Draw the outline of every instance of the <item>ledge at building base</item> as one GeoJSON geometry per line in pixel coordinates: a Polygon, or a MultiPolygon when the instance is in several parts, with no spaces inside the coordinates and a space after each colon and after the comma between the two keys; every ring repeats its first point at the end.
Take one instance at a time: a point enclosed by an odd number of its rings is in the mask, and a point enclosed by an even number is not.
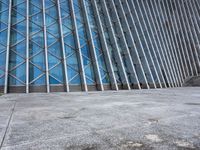
{"type": "Polygon", "coordinates": [[[185,87],[189,86],[200,87],[200,75],[198,76],[196,76],[188,78],[183,85],[185,87]]]}

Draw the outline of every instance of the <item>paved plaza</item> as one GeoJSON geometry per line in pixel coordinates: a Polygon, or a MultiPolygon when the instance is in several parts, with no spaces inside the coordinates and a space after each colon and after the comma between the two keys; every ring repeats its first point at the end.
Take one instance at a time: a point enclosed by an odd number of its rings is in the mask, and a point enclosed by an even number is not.
{"type": "Polygon", "coordinates": [[[185,150],[200,149],[200,87],[187,87],[185,88],[155,89],[151,90],[116,91],[94,92],[54,93],[48,94],[44,93],[24,94],[11,94],[0,96],[0,149],[5,150],[25,150],[29,149],[38,150],[63,150],[136,150],[185,150]]]}

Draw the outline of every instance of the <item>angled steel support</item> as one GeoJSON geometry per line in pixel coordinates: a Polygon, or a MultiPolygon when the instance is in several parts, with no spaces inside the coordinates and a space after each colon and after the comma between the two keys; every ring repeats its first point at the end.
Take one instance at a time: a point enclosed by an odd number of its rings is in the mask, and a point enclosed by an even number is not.
{"type": "MultiPolygon", "coordinates": [[[[195,1],[193,0],[194,1],[189,1],[190,6],[192,11],[194,20],[196,20],[194,22],[196,29],[196,33],[198,37],[198,41],[200,42],[200,13],[198,13],[198,11],[197,7],[200,7],[200,4],[199,6],[195,4],[195,1]]],[[[198,59],[200,59],[200,45],[197,45],[198,59]]]]}
{"type": "Polygon", "coordinates": [[[12,4],[12,0],[9,0],[9,4],[8,17],[8,28],[7,32],[8,30],[7,35],[7,43],[6,47],[7,45],[6,52],[6,57],[5,72],[5,78],[4,91],[5,95],[8,91],[8,84],[9,68],[9,63],[10,47],[10,38],[11,22],[12,4]]]}
{"type": "MultiPolygon", "coordinates": [[[[175,25],[175,29],[173,30],[175,30],[175,34],[178,36],[176,37],[178,41],[177,42],[177,43],[179,47],[179,56],[180,56],[182,60],[181,64],[182,63],[184,70],[183,75],[184,73],[184,78],[187,78],[189,75],[189,67],[186,59],[187,55],[184,50],[184,44],[182,44],[182,40],[180,36],[181,29],[179,28],[178,27],[178,19],[176,13],[177,15],[176,11],[172,10],[173,12],[173,16],[172,18],[175,25]]],[[[173,4],[171,0],[170,0],[169,1],[170,4],[169,4],[172,8],[173,4]]]]}
{"type": "Polygon", "coordinates": [[[73,0],[69,0],[71,11],[72,20],[73,24],[75,38],[75,42],[76,48],[78,52],[77,53],[79,54],[77,54],[80,67],[80,74],[81,80],[82,90],[87,92],[88,90],[86,81],[85,72],[84,68],[82,55],[80,43],[79,36],[76,19],[74,7],[73,0]]]}
{"type": "Polygon", "coordinates": [[[92,57],[93,63],[95,65],[94,69],[96,77],[97,86],[98,90],[103,91],[104,91],[104,87],[102,81],[101,75],[100,73],[99,66],[97,58],[97,54],[96,53],[93,39],[90,25],[88,15],[86,7],[85,2],[84,0],[81,0],[81,5],[83,12],[84,19],[86,26],[86,30],[89,42],[90,49],[92,57]]]}
{"type": "MultiPolygon", "coordinates": [[[[154,65],[152,57],[149,51],[149,48],[144,34],[141,24],[138,14],[138,12],[136,10],[135,5],[133,1],[130,1],[129,4],[130,4],[129,6],[127,2],[127,5],[128,9],[133,11],[132,12],[132,13],[131,13],[130,13],[132,17],[129,18],[131,18],[131,22],[130,26],[135,30],[137,37],[138,38],[140,47],[142,51],[142,53],[144,56],[145,62],[147,66],[147,70],[145,71],[149,72],[151,80],[152,80],[154,87],[155,88],[157,87],[155,83],[155,82],[152,72],[150,65],[147,58],[147,54],[148,54],[150,58],[149,58],[152,63],[153,63],[153,68],[151,68],[155,71],[156,71],[155,69],[155,65],[154,65]],[[139,29],[142,31],[141,32],[141,33],[144,39],[144,43],[143,43],[142,43],[141,37],[139,33],[139,29]],[[145,53],[144,46],[143,44],[145,44],[145,46],[147,46],[148,51],[149,52],[145,53]],[[136,18],[136,20],[133,19],[133,14],[131,14],[134,13],[136,18]],[[138,23],[139,27],[139,28],[138,28],[136,24],[136,22],[138,23]]],[[[158,75],[156,72],[156,76],[158,75]]]]}
{"type": "Polygon", "coordinates": [[[143,2],[142,0],[142,3],[147,20],[149,26],[151,26],[150,29],[151,33],[153,37],[153,40],[155,44],[158,56],[161,62],[161,66],[159,67],[164,68],[160,70],[164,72],[161,74],[166,74],[164,75],[163,76],[164,80],[166,80],[165,83],[166,85],[165,86],[169,87],[173,86],[173,82],[166,59],[164,55],[163,48],[164,50],[162,43],[161,45],[161,40],[159,36],[160,28],[157,29],[155,23],[155,21],[158,25],[157,18],[154,19],[153,17],[153,13],[155,16],[154,10],[152,11],[151,12],[149,4],[147,1],[143,2]]]}
{"type": "Polygon", "coordinates": [[[153,21],[154,22],[156,27],[157,27],[157,31],[158,39],[161,39],[157,41],[160,41],[163,58],[164,58],[166,67],[167,67],[169,72],[168,72],[170,79],[171,80],[170,85],[173,87],[177,86],[176,81],[176,77],[174,73],[174,68],[172,63],[171,62],[171,58],[169,54],[170,53],[167,53],[169,47],[167,42],[166,40],[166,36],[164,32],[164,28],[162,22],[161,17],[158,10],[157,6],[156,6],[157,4],[154,5],[154,1],[149,1],[149,5],[152,7],[149,7],[149,9],[151,8],[152,11],[154,16],[155,22],[153,21]]]}
{"type": "MultiPolygon", "coordinates": [[[[170,42],[170,39],[167,29],[165,22],[165,20],[163,16],[163,10],[162,10],[160,5],[161,4],[155,3],[158,1],[154,1],[154,2],[156,9],[160,22],[161,28],[162,26],[162,31],[165,41],[167,47],[166,51],[166,55],[168,55],[170,59],[170,64],[172,64],[173,74],[175,79],[174,80],[175,85],[176,87],[179,86],[179,82],[178,77],[176,63],[175,65],[174,59],[171,53],[172,49],[171,51],[172,46],[170,42]]],[[[160,3],[160,1],[158,2],[160,3]]]]}
{"type": "MultiPolygon", "coordinates": [[[[118,7],[120,12],[122,13],[118,14],[116,10],[116,15],[118,15],[119,18],[119,19],[123,20],[124,23],[119,22],[121,25],[122,29],[124,33],[125,40],[128,47],[129,54],[134,64],[136,64],[138,60],[140,67],[141,67],[141,62],[139,58],[139,56],[136,50],[136,48],[133,37],[131,33],[131,31],[129,27],[127,19],[122,5],[120,1],[117,0],[117,3],[115,0],[115,4],[117,8],[118,7]],[[125,36],[126,34],[126,38],[125,36]]],[[[136,79],[138,88],[141,89],[140,83],[138,75],[136,71],[136,69],[134,66],[134,75],[136,79]]],[[[147,85],[147,81],[143,68],[141,68],[142,73],[143,77],[146,82],[147,85]]]]}
{"type": "Polygon", "coordinates": [[[190,12],[189,7],[188,1],[185,1],[185,3],[186,4],[182,3],[183,9],[185,13],[187,25],[189,30],[190,36],[192,38],[192,42],[194,49],[194,54],[196,59],[197,69],[198,73],[197,76],[200,72],[200,61],[198,55],[198,51],[196,47],[196,45],[200,45],[200,43],[198,39],[197,33],[195,28],[194,21],[190,19],[192,19],[193,18],[191,14],[191,10],[190,12]],[[187,10],[189,11],[186,11],[187,10]]]}
{"type": "Polygon", "coordinates": [[[61,15],[60,4],[60,0],[55,1],[58,3],[56,3],[57,7],[58,14],[59,28],[61,37],[60,41],[61,40],[62,57],[62,63],[64,70],[64,80],[65,84],[64,82],[65,85],[64,85],[66,89],[67,92],[69,92],[69,84],[68,80],[67,67],[66,56],[65,51],[64,38],[63,33],[62,22],[61,15]]]}
{"type": "MultiPolygon", "coordinates": [[[[148,81],[145,71],[144,67],[143,66],[144,64],[142,62],[142,58],[136,45],[133,33],[131,29],[132,29],[133,17],[132,17],[130,8],[129,8],[127,0],[122,3],[121,1],[120,3],[122,7],[121,8],[123,13],[125,13],[121,16],[122,17],[120,18],[125,20],[124,23],[125,24],[124,29],[126,31],[124,31],[129,38],[127,38],[127,43],[130,48],[131,51],[130,52],[133,62],[136,64],[136,68],[137,66],[138,64],[141,71],[142,75],[140,78],[140,75],[137,74],[139,82],[142,83],[144,83],[140,80],[143,78],[143,79],[145,82],[145,83],[148,87],[149,89],[148,81]]],[[[146,60],[146,56],[144,54],[144,60],[146,60]]],[[[134,69],[136,70],[138,69],[134,69]]]]}
{"type": "Polygon", "coordinates": [[[126,41],[124,33],[122,28],[122,24],[120,22],[119,16],[118,16],[116,8],[113,0],[110,0],[109,3],[110,3],[110,7],[112,7],[113,12],[111,13],[114,13],[109,15],[112,16],[113,22],[115,23],[119,30],[116,30],[116,35],[117,33],[120,37],[120,43],[121,41],[123,43],[123,47],[121,47],[124,55],[125,55],[127,63],[127,70],[129,71],[130,75],[130,79],[129,84],[137,84],[137,85],[139,89],[141,88],[139,82],[136,72],[133,61],[132,60],[130,53],[129,48],[126,41]]]}
{"type": "MultiPolygon", "coordinates": [[[[172,18],[173,14],[170,14],[170,9],[168,3],[169,2],[168,0],[165,6],[166,6],[166,14],[168,15],[168,19],[171,23],[171,29],[170,31],[172,42],[174,46],[174,51],[175,57],[177,60],[179,71],[181,82],[181,86],[182,84],[183,83],[186,76],[185,77],[185,72],[184,68],[186,68],[182,65],[184,65],[183,62],[180,52],[180,48],[178,43],[177,38],[175,31],[176,31],[174,28],[175,21],[172,18]]],[[[173,13],[173,10],[172,11],[173,13]]]]}
{"type": "Polygon", "coordinates": [[[165,32],[165,27],[164,27],[162,19],[161,14],[157,5],[157,1],[153,0],[151,1],[149,1],[151,5],[151,7],[155,16],[157,26],[158,26],[159,31],[160,35],[159,33],[162,43],[162,44],[164,48],[163,52],[164,56],[165,57],[167,58],[167,62],[168,62],[167,66],[169,67],[170,73],[172,77],[172,85],[173,87],[177,87],[177,77],[175,71],[174,64],[172,62],[172,58],[170,53],[168,52],[169,48],[169,44],[167,40],[167,36],[165,32]],[[154,9],[153,7],[154,5],[154,9]]]}
{"type": "MultiPolygon", "coordinates": [[[[130,9],[129,9],[127,5],[127,1],[124,1],[123,3],[119,0],[116,1],[115,4],[119,9],[118,11],[120,11],[119,16],[122,22],[124,22],[120,24],[122,25],[124,34],[126,34],[126,41],[128,46],[130,50],[130,54],[133,62],[135,65],[139,65],[139,68],[141,72],[141,74],[138,74],[135,67],[136,76],[141,84],[143,82],[139,79],[143,78],[143,81],[144,79],[146,85],[148,85],[148,83],[144,69],[142,65],[141,59],[138,52],[137,48],[135,44],[134,38],[131,31],[128,21],[128,19],[133,19],[131,15],[130,9]],[[141,75],[141,77],[137,76],[140,75],[141,75]]],[[[141,87],[139,84],[139,89],[141,89],[141,87]]]]}
{"type": "Polygon", "coordinates": [[[44,44],[45,58],[45,67],[46,81],[46,92],[49,93],[50,91],[49,76],[49,72],[48,59],[48,55],[47,40],[47,35],[46,31],[47,33],[46,29],[47,31],[46,26],[46,22],[45,7],[45,0],[42,0],[42,4],[43,10],[42,8],[43,12],[43,28],[44,32],[43,30],[44,34],[44,44]]]}
{"type": "Polygon", "coordinates": [[[165,27],[168,38],[168,41],[170,45],[171,49],[169,49],[174,62],[176,68],[175,71],[177,75],[178,86],[181,86],[182,82],[182,78],[180,72],[180,66],[178,61],[176,60],[178,59],[176,55],[175,56],[176,50],[175,43],[174,43],[171,30],[169,25],[170,23],[169,16],[167,16],[167,12],[166,12],[167,10],[163,0],[161,0],[158,4],[160,8],[160,10],[162,10],[161,14],[163,18],[163,20],[165,27]]]}
{"type": "Polygon", "coordinates": [[[180,42],[183,42],[179,44],[183,45],[185,53],[185,55],[183,55],[187,58],[188,64],[188,70],[189,68],[188,73],[189,71],[188,76],[193,75],[193,71],[194,73],[191,60],[189,54],[188,49],[186,43],[187,43],[184,35],[184,31],[182,26],[183,26],[180,19],[180,15],[178,11],[178,8],[175,2],[173,1],[175,0],[171,0],[169,1],[174,2],[174,6],[176,10],[176,14],[175,14],[177,22],[177,24],[179,28],[180,29],[179,34],[181,33],[182,35],[182,39],[180,36],[180,42]]]}
{"type": "Polygon", "coordinates": [[[177,11],[179,10],[180,20],[182,20],[182,25],[185,33],[183,34],[186,36],[186,40],[188,43],[190,54],[191,58],[189,59],[191,59],[193,63],[193,67],[191,68],[193,68],[192,77],[195,73],[196,76],[198,74],[197,67],[195,62],[195,58],[194,57],[192,48],[190,44],[190,40],[189,35],[187,29],[186,22],[185,24],[185,19],[186,19],[183,14],[184,14],[183,11],[182,9],[181,11],[181,6],[179,2],[180,1],[174,1],[174,4],[177,5],[178,10],[177,11]]]}
{"type": "MultiPolygon", "coordinates": [[[[154,56],[154,60],[155,59],[154,61],[152,57],[152,59],[153,65],[156,67],[154,67],[156,70],[156,72],[159,84],[160,84],[160,87],[162,87],[161,80],[164,81],[164,87],[166,87],[166,85],[161,69],[160,64],[158,60],[158,58],[156,54],[155,49],[157,50],[157,47],[155,48],[151,38],[150,35],[147,25],[148,21],[149,21],[147,16],[147,22],[145,22],[144,15],[142,11],[141,7],[139,7],[139,13],[140,13],[142,18],[141,23],[143,20],[144,28],[143,30],[145,31],[146,29],[147,36],[146,38],[145,36],[146,40],[148,36],[148,40],[150,41],[150,45],[152,46],[152,52],[150,52],[151,55],[149,56],[154,56]],[[158,71],[160,72],[161,76],[158,75],[158,71]]],[[[135,1],[137,2],[138,6],[140,5],[138,0],[135,1]]],[[[149,49],[150,51],[150,48],[149,44],[147,44],[149,49]]],[[[142,7],[143,5],[143,1],[141,1],[142,7]]],[[[150,27],[150,31],[152,31],[151,25],[150,27]]],[[[157,46],[157,43],[156,44],[157,46]]]]}
{"type": "Polygon", "coordinates": [[[122,58],[120,54],[120,52],[116,37],[114,31],[111,20],[105,0],[102,0],[101,3],[103,11],[104,11],[106,20],[107,26],[111,40],[112,44],[115,49],[114,54],[115,52],[115,57],[118,61],[118,63],[120,75],[122,79],[123,88],[128,88],[126,89],[130,90],[130,86],[126,72],[124,64],[122,58]]]}
{"type": "Polygon", "coordinates": [[[111,85],[112,89],[117,90],[118,90],[118,87],[116,79],[114,74],[114,70],[112,64],[110,55],[108,51],[108,48],[105,37],[103,30],[102,24],[101,23],[100,16],[98,11],[98,7],[97,6],[96,1],[94,1],[92,0],[91,2],[94,9],[94,13],[97,21],[97,24],[100,35],[100,39],[102,44],[103,52],[106,58],[105,60],[108,67],[108,70],[111,81],[111,85]]]}
{"type": "Polygon", "coordinates": [[[29,1],[26,1],[26,93],[29,93],[29,1]]]}
{"type": "MultiPolygon", "coordinates": [[[[189,5],[188,6],[191,10],[191,15],[194,21],[194,24],[197,36],[198,36],[198,40],[200,41],[200,13],[198,13],[198,9],[196,8],[199,6],[196,5],[194,0],[190,1],[188,1],[189,5]]],[[[199,51],[200,53],[200,50],[199,51]]]]}

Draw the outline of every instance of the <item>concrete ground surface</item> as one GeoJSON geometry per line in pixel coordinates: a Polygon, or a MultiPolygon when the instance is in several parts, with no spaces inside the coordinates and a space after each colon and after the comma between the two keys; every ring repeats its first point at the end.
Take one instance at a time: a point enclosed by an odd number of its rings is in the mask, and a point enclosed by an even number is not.
{"type": "Polygon", "coordinates": [[[30,94],[11,94],[0,96],[0,149],[5,150],[65,150],[155,150],[187,150],[200,149],[200,87],[187,87],[185,88],[177,88],[148,90],[118,91],[92,92],[87,93],[81,92],[72,93],[30,94]]]}

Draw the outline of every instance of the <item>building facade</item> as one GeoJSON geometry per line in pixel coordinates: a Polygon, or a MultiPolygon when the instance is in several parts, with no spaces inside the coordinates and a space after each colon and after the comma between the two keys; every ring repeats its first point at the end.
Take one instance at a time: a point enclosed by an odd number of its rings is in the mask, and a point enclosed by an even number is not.
{"type": "Polygon", "coordinates": [[[101,91],[105,90],[162,88],[179,87],[190,76],[200,75],[200,0],[0,0],[0,92],[8,93],[19,92],[31,93],[32,92],[55,92],[86,91],[97,90],[101,91]]]}

